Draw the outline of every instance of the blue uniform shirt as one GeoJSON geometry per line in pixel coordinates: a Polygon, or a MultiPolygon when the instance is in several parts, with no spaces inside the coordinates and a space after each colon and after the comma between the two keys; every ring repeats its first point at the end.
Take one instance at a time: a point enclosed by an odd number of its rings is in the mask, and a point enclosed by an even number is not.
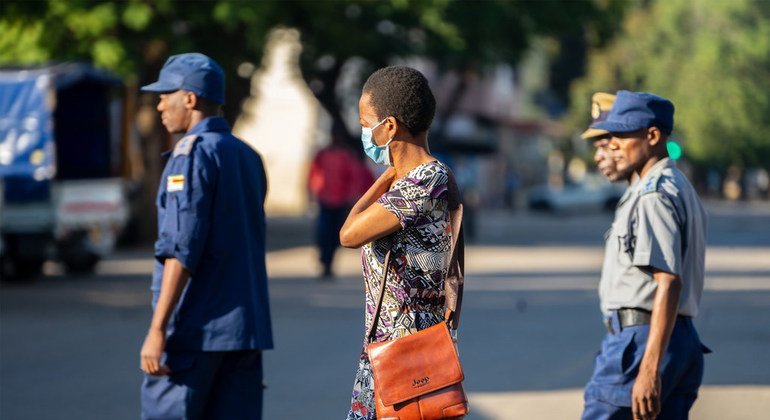
{"type": "Polygon", "coordinates": [[[220,117],[208,117],[192,128],[176,145],[164,170],[157,199],[159,237],[155,245],[156,262],[152,285],[154,307],[159,295],[165,258],[177,258],[190,273],[191,277],[169,322],[166,349],[170,351],[226,351],[273,348],[265,260],[265,218],[263,206],[267,188],[266,174],[261,158],[250,146],[233,136],[226,121],[220,117]]]}

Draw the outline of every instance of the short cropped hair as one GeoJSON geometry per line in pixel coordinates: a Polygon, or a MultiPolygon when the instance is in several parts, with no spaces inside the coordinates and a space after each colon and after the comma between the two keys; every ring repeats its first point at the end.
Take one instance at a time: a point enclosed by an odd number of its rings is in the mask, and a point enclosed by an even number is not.
{"type": "Polygon", "coordinates": [[[363,94],[369,94],[371,103],[379,119],[383,119],[389,116],[395,117],[400,123],[404,124],[410,133],[414,136],[429,129],[435,114],[436,102],[427,80],[422,73],[412,68],[404,66],[389,66],[378,70],[369,76],[363,87],[363,94]]]}

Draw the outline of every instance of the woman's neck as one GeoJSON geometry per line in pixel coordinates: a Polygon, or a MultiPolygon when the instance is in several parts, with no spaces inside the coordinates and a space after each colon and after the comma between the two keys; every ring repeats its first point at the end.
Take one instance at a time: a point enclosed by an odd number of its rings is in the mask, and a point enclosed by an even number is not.
{"type": "Polygon", "coordinates": [[[391,145],[391,156],[396,174],[396,179],[400,179],[417,166],[436,160],[427,149],[427,142],[416,138],[417,142],[405,141],[394,141],[391,145]]]}

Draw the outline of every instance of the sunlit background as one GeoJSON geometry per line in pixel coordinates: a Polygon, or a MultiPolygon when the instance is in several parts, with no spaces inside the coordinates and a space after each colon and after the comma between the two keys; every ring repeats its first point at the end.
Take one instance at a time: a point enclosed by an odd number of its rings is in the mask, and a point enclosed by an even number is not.
{"type": "MultiPolygon", "coordinates": [[[[54,348],[73,346],[65,333],[55,345],[41,323],[34,338],[41,346],[19,343],[25,325],[42,322],[34,308],[53,305],[65,313],[87,313],[95,305],[107,314],[103,325],[115,373],[88,379],[92,390],[120,383],[101,406],[111,416],[74,410],[68,418],[136,418],[139,371],[133,368],[145,322],[148,319],[151,244],[156,234],[155,196],[164,161],[160,154],[176,141],[165,132],[155,109],[157,96],[139,92],[139,87],[155,80],[168,55],[197,50],[214,58],[226,69],[227,97],[224,112],[235,134],[263,155],[270,183],[266,208],[270,230],[269,266],[279,342],[272,365],[290,369],[309,326],[294,321],[295,310],[312,320],[331,316],[323,327],[342,339],[328,354],[343,352],[328,389],[315,396],[292,396],[292,383],[275,377],[289,374],[299,382],[315,373],[297,364],[294,371],[272,370],[266,358],[267,380],[277,385],[266,393],[266,419],[301,418],[283,405],[314,401],[329,411],[319,418],[342,418],[351,383],[362,307],[358,260],[354,252],[343,252],[337,262],[340,279],[333,286],[314,283],[318,268],[312,246],[312,220],[317,209],[306,182],[313,154],[330,143],[332,126],[346,127],[345,141],[363,160],[357,111],[362,83],[377,67],[403,63],[424,72],[437,100],[437,114],[429,136],[431,151],[454,170],[467,207],[466,229],[473,246],[469,249],[469,304],[465,328],[486,320],[509,333],[469,334],[478,342],[467,347],[467,369],[478,365],[478,376],[468,371],[474,418],[573,418],[581,411],[580,387],[587,378],[600,331],[595,291],[603,236],[625,184],[610,184],[596,171],[592,145],[578,136],[589,123],[593,92],[648,91],[667,97],[676,105],[673,155],[709,207],[711,217],[706,302],[722,310],[705,311],[706,340],[717,341],[715,355],[707,360],[705,397],[698,401],[696,418],[762,418],[770,410],[770,0],[482,0],[218,1],[128,0],[129,1],[41,0],[0,2],[0,272],[2,285],[0,418],[52,418],[58,407],[71,402],[46,395],[38,407],[22,415],[36,399],[13,355],[26,354],[36,347],[49,367],[31,377],[50,382],[54,394],[70,370],[54,348]],[[558,325],[562,311],[584,321],[575,331],[587,331],[573,356],[568,350],[575,340],[557,344],[542,336],[532,326],[558,325]],[[477,341],[502,339],[514,352],[539,363],[520,369],[523,359],[499,362],[515,380],[489,379],[481,360],[509,359],[506,348],[477,341]],[[121,333],[106,321],[118,311],[131,319],[121,333]],[[727,319],[737,322],[745,335],[731,335],[727,319]],[[516,318],[545,311],[530,322],[516,318]],[[539,345],[551,359],[535,357],[539,345]],[[53,288],[69,301],[47,295],[53,288]]],[[[61,328],[80,329],[90,323],[78,315],[61,328]]],[[[78,407],[94,396],[70,395],[78,407]]]]}

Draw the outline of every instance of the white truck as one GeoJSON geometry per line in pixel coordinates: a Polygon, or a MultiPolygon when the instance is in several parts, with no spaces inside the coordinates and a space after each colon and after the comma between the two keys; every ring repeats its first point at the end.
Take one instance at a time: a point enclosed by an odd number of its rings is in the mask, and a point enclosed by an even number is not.
{"type": "Polygon", "coordinates": [[[62,64],[36,69],[0,69],[0,278],[27,279],[38,275],[46,260],[61,261],[70,272],[90,272],[99,260],[114,249],[117,237],[128,221],[129,215],[125,183],[120,176],[121,154],[121,137],[125,131],[120,79],[83,64],[62,64]]]}

